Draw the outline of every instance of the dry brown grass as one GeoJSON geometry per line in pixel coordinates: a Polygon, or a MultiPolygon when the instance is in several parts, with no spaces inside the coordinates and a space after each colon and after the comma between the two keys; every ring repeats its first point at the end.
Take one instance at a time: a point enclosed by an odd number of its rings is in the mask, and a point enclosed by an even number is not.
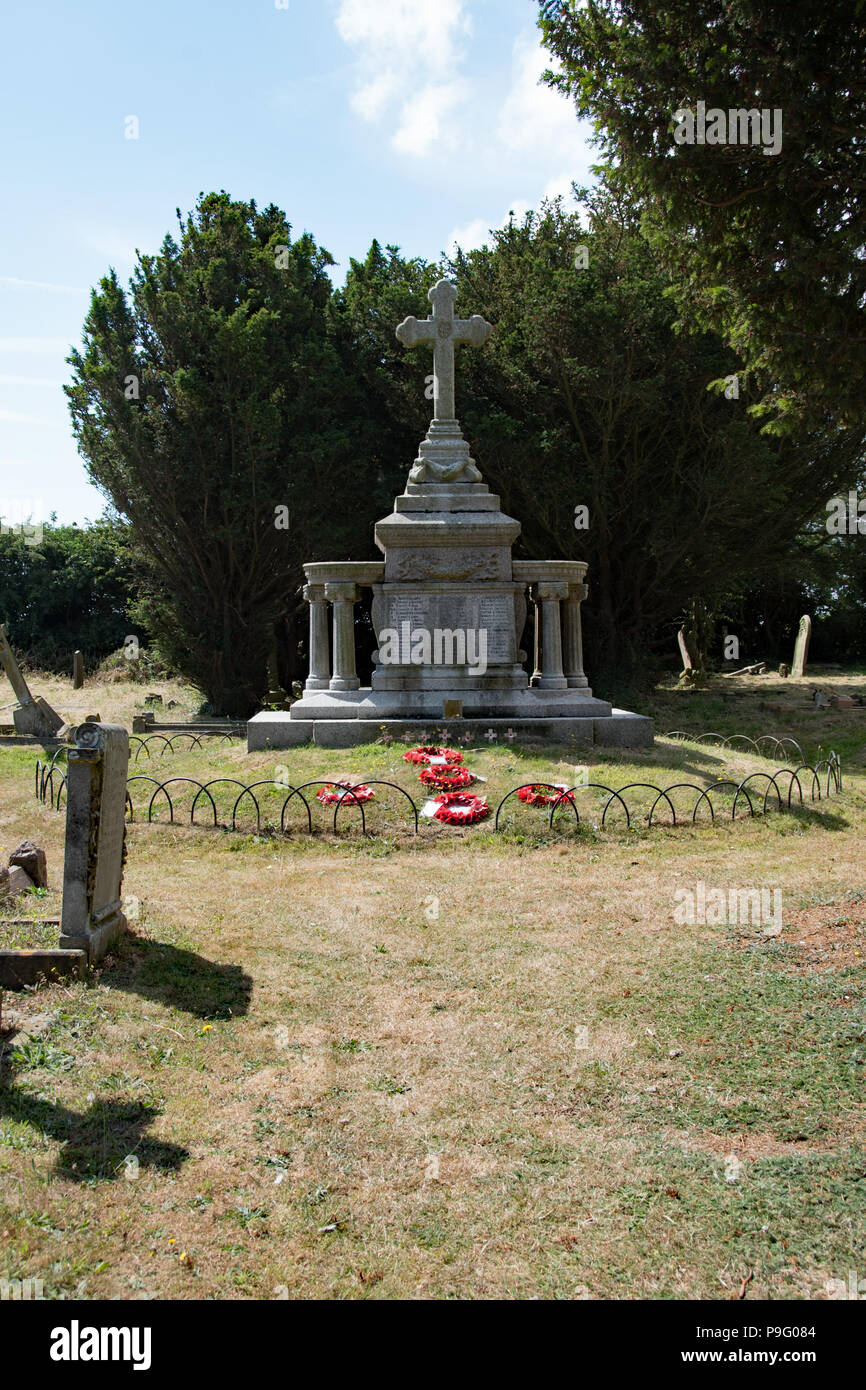
{"type": "MultiPolygon", "coordinates": [[[[163,707],[156,707],[156,719],[180,720],[194,718],[202,697],[183,682],[176,680],[160,680],[151,685],[134,683],[120,679],[105,680],[97,676],[88,676],[79,690],[73,688],[72,679],[49,673],[27,671],[26,678],[33,694],[42,696],[69,722],[82,722],[88,714],[99,713],[105,721],[120,723],[131,729],[133,714],[145,710],[144,697],[151,692],[163,695],[163,707]],[[168,711],[167,706],[173,699],[177,707],[168,711]]],[[[15,699],[4,673],[0,670],[0,705],[15,699]]],[[[0,718],[0,722],[12,723],[11,711],[6,711],[0,718]]]]}
{"type": "MultiPolygon", "coordinates": [[[[851,953],[862,919],[866,778],[851,771],[844,795],[806,813],[699,828],[494,842],[486,832],[424,838],[275,840],[163,825],[131,827],[126,889],[142,903],[135,934],[89,986],[54,987],[15,1001],[0,1119],[1,1224],[8,1275],[41,1275],[53,1296],[224,1298],[566,1297],[730,1298],[753,1270],[748,1298],[824,1298],[826,1281],[858,1265],[863,1239],[862,962],[851,953]],[[735,929],[674,925],[674,891],[696,883],[781,886],[787,923],[779,941],[735,929]],[[811,961],[843,916],[845,948],[811,961]],[[731,1152],[742,1166],[734,1181],[724,1171],[731,1152]],[[125,1178],[128,1154],[141,1164],[135,1181],[125,1178]]],[[[62,860],[62,818],[33,803],[22,754],[0,755],[0,838],[29,835],[47,846],[55,883],[62,860]]],[[[684,761],[711,773],[715,754],[660,746],[607,772],[679,780],[684,761]]],[[[275,755],[207,754],[231,774],[266,775],[275,755]]],[[[478,753],[473,764],[505,779],[508,751],[478,753]]],[[[365,768],[353,751],[329,756],[321,775],[365,768]]],[[[105,718],[117,717],[112,686],[98,703],[105,718]]],[[[568,753],[546,761],[552,772],[570,765],[568,753]]],[[[756,766],[737,754],[725,766],[756,766]]]]}

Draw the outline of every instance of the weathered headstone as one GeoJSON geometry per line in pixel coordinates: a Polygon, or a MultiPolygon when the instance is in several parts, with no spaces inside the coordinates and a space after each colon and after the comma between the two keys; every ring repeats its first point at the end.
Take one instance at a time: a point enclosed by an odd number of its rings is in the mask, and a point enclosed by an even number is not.
{"type": "Polygon", "coordinates": [[[19,703],[13,710],[13,723],[17,733],[39,738],[54,738],[64,722],[61,716],[41,697],[34,698],[20,669],[9,644],[4,626],[0,623],[0,660],[19,703]]]}
{"type": "Polygon", "coordinates": [[[684,629],[681,628],[677,634],[677,638],[684,671],[691,671],[694,667],[687,647],[684,629]]]}
{"type": "Polygon", "coordinates": [[[74,730],[68,755],[66,838],[60,948],[86,950],[91,964],[101,959],[127,927],[122,908],[122,878],[126,855],[125,830],[126,787],[129,752],[129,737],[123,726],[86,722],[74,730]]]}
{"type": "Polygon", "coordinates": [[[812,623],[810,615],[803,615],[800,620],[791,671],[793,677],[803,677],[807,662],[812,623]]]}
{"type": "Polygon", "coordinates": [[[78,689],[82,688],[84,683],[84,670],[83,657],[80,650],[75,650],[73,657],[73,688],[78,689]]]}
{"type": "Polygon", "coordinates": [[[8,890],[11,897],[29,890],[37,886],[34,881],[22,867],[17,865],[10,865],[8,872],[8,890]]]}
{"type": "Polygon", "coordinates": [[[9,867],[19,866],[25,871],[36,886],[42,888],[48,888],[47,863],[45,850],[37,846],[30,840],[23,840],[9,857],[9,867]]]}

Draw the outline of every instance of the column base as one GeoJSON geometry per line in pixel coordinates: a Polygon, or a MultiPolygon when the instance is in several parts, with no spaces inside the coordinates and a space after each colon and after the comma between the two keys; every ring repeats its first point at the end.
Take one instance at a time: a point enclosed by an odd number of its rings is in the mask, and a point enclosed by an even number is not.
{"type": "Polygon", "coordinates": [[[332,678],[327,688],[334,691],[350,691],[359,689],[360,685],[360,680],[357,676],[346,678],[332,678]]]}

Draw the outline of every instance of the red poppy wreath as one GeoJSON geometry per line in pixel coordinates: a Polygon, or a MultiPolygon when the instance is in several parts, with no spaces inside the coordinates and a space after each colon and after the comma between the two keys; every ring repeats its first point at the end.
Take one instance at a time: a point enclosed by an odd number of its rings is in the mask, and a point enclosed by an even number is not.
{"type": "Polygon", "coordinates": [[[473,774],[466,768],[457,766],[446,767],[438,766],[422,768],[419,774],[419,780],[426,786],[431,786],[445,791],[462,789],[471,786],[476,780],[473,774]]]}
{"type": "Polygon", "coordinates": [[[434,816],[439,821],[450,824],[465,825],[477,822],[487,817],[490,813],[490,807],[485,799],[465,792],[446,792],[434,799],[438,804],[434,816]]]}
{"type": "Polygon", "coordinates": [[[404,760],[416,764],[429,764],[432,757],[444,757],[448,763],[463,763],[463,754],[457,750],[444,747],[426,746],[421,746],[416,748],[409,750],[402,755],[404,760]]]}
{"type": "MultiPolygon", "coordinates": [[[[549,784],[537,784],[523,787],[518,790],[518,799],[530,805],[537,805],[548,806],[556,802],[567,789],[566,785],[553,784],[557,789],[552,791],[549,784]]],[[[562,801],[573,804],[573,796],[562,796],[562,801]]]]}
{"type": "Polygon", "coordinates": [[[368,801],[375,796],[375,791],[363,784],[355,784],[345,777],[325,785],[316,794],[318,800],[323,804],[333,804],[346,798],[350,805],[368,801]],[[350,790],[352,795],[346,796],[350,790]]]}

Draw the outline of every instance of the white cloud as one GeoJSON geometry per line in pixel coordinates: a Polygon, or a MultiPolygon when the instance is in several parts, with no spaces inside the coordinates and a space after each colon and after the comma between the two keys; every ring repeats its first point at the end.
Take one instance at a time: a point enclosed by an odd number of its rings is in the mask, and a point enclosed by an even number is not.
{"type": "Polygon", "coordinates": [[[574,201],[572,191],[572,182],[577,181],[574,173],[564,173],[549,180],[545,186],[543,192],[544,197],[552,200],[559,196],[563,198],[566,205],[574,201]]]}
{"type": "MultiPolygon", "coordinates": [[[[103,221],[84,220],[77,228],[80,243],[86,248],[97,253],[115,267],[125,269],[134,265],[136,258],[136,248],[141,240],[139,233],[130,233],[119,227],[113,226],[103,221]]],[[[161,244],[163,233],[156,236],[156,245],[161,244]]]]}
{"type": "MultiPolygon", "coordinates": [[[[493,227],[489,221],[478,217],[464,226],[455,228],[448,239],[447,245],[448,253],[452,255],[456,246],[466,252],[491,244],[493,227]]],[[[508,209],[499,223],[499,228],[505,228],[513,216],[516,222],[520,223],[531,208],[531,204],[522,199],[511,200],[508,209]]]]}
{"type": "Polygon", "coordinates": [[[375,121],[382,117],[391,101],[400,93],[400,79],[393,73],[383,73],[356,90],[351,97],[351,104],[354,110],[366,120],[375,121]]]}
{"type": "Polygon", "coordinates": [[[60,353],[65,356],[69,351],[70,345],[68,341],[60,338],[42,337],[0,337],[0,352],[4,351],[31,354],[39,354],[47,356],[60,353]]]}
{"type": "Polygon", "coordinates": [[[443,118],[459,103],[462,92],[462,84],[453,82],[448,84],[426,86],[412,102],[405,105],[401,114],[401,122],[392,139],[393,148],[404,154],[422,155],[442,138],[443,131],[442,124],[443,118]]]}
{"type": "Polygon", "coordinates": [[[582,141],[573,105],[559,93],[540,83],[541,74],[548,68],[556,71],[557,63],[532,35],[523,34],[516,39],[513,49],[512,76],[511,87],[501,107],[497,134],[505,148],[516,153],[543,152],[545,159],[555,158],[557,162],[576,161],[583,152],[582,141]]]}
{"type": "Polygon", "coordinates": [[[14,276],[0,276],[0,285],[12,288],[34,288],[58,292],[84,294],[88,292],[85,288],[21,278],[14,276]]]}
{"type": "Polygon", "coordinates": [[[442,117],[459,103],[465,91],[457,73],[462,57],[460,40],[472,31],[464,0],[359,0],[340,0],[336,23],[340,37],[357,51],[358,84],[350,99],[352,107],[366,121],[380,121],[396,105],[400,106],[392,144],[398,152],[415,156],[426,153],[442,134],[442,117]]]}
{"type": "Polygon", "coordinates": [[[491,238],[488,220],[479,218],[472,221],[461,228],[454,228],[448,239],[447,248],[450,255],[457,246],[466,252],[478,249],[490,242],[491,238]]]}
{"type": "Polygon", "coordinates": [[[536,31],[524,28],[503,57],[493,56],[480,42],[470,47],[469,0],[337,0],[336,28],[341,39],[353,49],[356,58],[355,77],[347,95],[352,108],[365,123],[380,124],[393,150],[414,160],[418,173],[449,192],[443,206],[458,198],[465,221],[453,227],[446,246],[473,250],[489,242],[491,224],[506,225],[510,207],[518,220],[545,198],[563,196],[567,209],[574,210],[571,182],[592,183],[588,126],[578,122],[570,99],[540,83],[542,73],[557,63],[538,41],[536,31]],[[515,191],[523,195],[506,204],[505,198],[515,191]],[[486,216],[471,215],[487,208],[486,216]]]}
{"type": "Polygon", "coordinates": [[[45,421],[35,416],[28,414],[4,409],[0,407],[0,421],[9,423],[30,424],[43,424],[45,421]]]}
{"type": "Polygon", "coordinates": [[[0,374],[0,386],[48,387],[59,390],[63,383],[60,379],[44,378],[37,378],[14,375],[0,374]]]}

